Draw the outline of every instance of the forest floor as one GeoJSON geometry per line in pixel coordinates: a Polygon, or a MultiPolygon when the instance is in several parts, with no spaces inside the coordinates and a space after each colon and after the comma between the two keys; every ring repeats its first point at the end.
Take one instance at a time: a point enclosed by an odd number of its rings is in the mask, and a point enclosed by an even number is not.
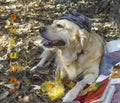
{"type": "Polygon", "coordinates": [[[89,5],[91,5],[92,4],[87,4],[83,2],[74,3],[72,2],[57,3],[49,2],[41,2],[35,1],[25,2],[21,0],[0,0],[0,103],[62,103],[61,99],[55,100],[57,101],[52,101],[45,96],[44,96],[40,94],[36,94],[36,92],[31,85],[37,85],[39,86],[45,81],[54,79],[54,63],[51,63],[50,67],[42,68],[38,71],[34,72],[34,73],[29,70],[34,66],[40,61],[39,57],[43,50],[40,44],[41,40],[39,36],[39,30],[40,26],[47,25],[51,24],[53,20],[58,19],[61,14],[66,11],[73,10],[71,9],[76,9],[80,12],[84,12],[86,16],[88,16],[92,22],[92,29],[102,36],[105,42],[105,43],[109,41],[119,39],[119,32],[117,32],[115,27],[109,17],[109,13],[94,13],[93,9],[95,9],[89,5]],[[9,84],[10,78],[15,73],[11,73],[9,69],[11,65],[17,65],[19,64],[21,68],[21,71],[15,74],[17,77],[17,84],[13,86],[9,84]],[[9,56],[9,52],[13,51],[17,52],[17,58],[16,58],[12,60],[9,56]],[[13,12],[17,15],[17,19],[13,22],[14,21],[10,21],[10,16],[13,12]],[[9,30],[11,26],[15,26],[16,28],[16,33],[12,35],[9,30]],[[10,45],[10,38],[14,37],[15,42],[15,46],[12,48],[10,45]]]}

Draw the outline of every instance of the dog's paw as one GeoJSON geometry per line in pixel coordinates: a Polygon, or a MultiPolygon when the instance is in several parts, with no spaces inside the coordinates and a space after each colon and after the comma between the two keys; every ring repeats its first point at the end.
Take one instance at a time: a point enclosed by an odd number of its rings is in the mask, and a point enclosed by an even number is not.
{"type": "Polygon", "coordinates": [[[74,98],[75,99],[76,98],[78,94],[77,90],[73,88],[74,89],[72,89],[62,98],[63,102],[72,102],[74,98]]]}

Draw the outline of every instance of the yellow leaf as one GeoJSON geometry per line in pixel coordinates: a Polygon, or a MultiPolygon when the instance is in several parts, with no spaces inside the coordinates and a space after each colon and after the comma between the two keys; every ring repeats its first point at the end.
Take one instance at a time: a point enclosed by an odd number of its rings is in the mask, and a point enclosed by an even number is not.
{"type": "Polygon", "coordinates": [[[6,25],[6,26],[10,26],[10,21],[8,20],[5,21],[6,25]]]}
{"type": "Polygon", "coordinates": [[[64,94],[64,88],[61,86],[57,85],[51,89],[52,90],[48,92],[48,95],[51,100],[55,100],[60,97],[64,94]]]}
{"type": "Polygon", "coordinates": [[[67,88],[71,88],[70,89],[74,87],[75,83],[72,81],[70,81],[67,86],[69,87],[67,88]]]}
{"type": "Polygon", "coordinates": [[[42,91],[43,95],[46,94],[47,94],[47,95],[52,101],[57,99],[63,95],[64,93],[64,88],[61,82],[60,73],[60,69],[58,69],[56,73],[55,80],[52,82],[50,81],[46,81],[41,85],[40,90],[42,91]]]}
{"type": "Polygon", "coordinates": [[[48,96],[51,100],[55,100],[62,96],[64,93],[64,88],[62,84],[59,84],[54,81],[55,82],[47,81],[45,82],[41,85],[40,90],[44,93],[48,95],[48,96]]]}
{"type": "Polygon", "coordinates": [[[79,95],[80,96],[86,95],[87,93],[91,91],[95,91],[102,86],[102,82],[98,82],[97,84],[97,82],[93,82],[89,87],[82,91],[81,92],[79,95]]]}
{"type": "Polygon", "coordinates": [[[57,83],[61,83],[60,73],[60,69],[57,69],[55,79],[56,84],[57,83]]]}
{"type": "Polygon", "coordinates": [[[10,27],[9,31],[11,32],[9,33],[16,33],[16,27],[10,27]]]}

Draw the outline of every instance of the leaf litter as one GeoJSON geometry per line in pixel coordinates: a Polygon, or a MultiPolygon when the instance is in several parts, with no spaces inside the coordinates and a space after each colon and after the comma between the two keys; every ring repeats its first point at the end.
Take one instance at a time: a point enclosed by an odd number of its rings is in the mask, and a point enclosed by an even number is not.
{"type": "Polygon", "coordinates": [[[93,13],[90,8],[88,11],[90,4],[89,4],[88,8],[86,8],[86,4],[79,1],[76,5],[76,3],[69,0],[65,2],[64,0],[61,3],[57,2],[52,2],[52,0],[48,2],[36,0],[25,1],[23,0],[3,0],[1,1],[0,2],[0,103],[62,103],[61,99],[54,100],[56,101],[52,101],[45,95],[43,95],[39,93],[33,88],[39,88],[39,87],[42,83],[46,81],[50,81],[54,80],[54,77],[55,65],[52,60],[50,64],[50,65],[46,67],[39,68],[37,69],[33,72],[30,71],[32,67],[36,65],[40,60],[40,55],[43,51],[43,49],[40,44],[41,40],[39,36],[39,27],[44,25],[48,25],[52,23],[52,21],[58,18],[63,12],[68,11],[72,9],[77,9],[77,10],[85,12],[86,10],[86,15],[88,15],[92,21],[93,25],[92,29],[103,36],[106,41],[106,42],[114,39],[118,39],[119,37],[118,32],[114,32],[115,30],[113,27],[111,22],[108,22],[107,17],[109,16],[100,14],[98,15],[94,14],[93,18],[93,13]],[[17,20],[14,22],[12,24],[13,25],[17,28],[17,32],[15,34],[11,34],[9,31],[9,26],[10,28],[11,24],[9,17],[11,13],[16,13],[17,15],[17,20]],[[20,72],[10,72],[9,68],[11,64],[18,64],[22,67],[20,72]],[[9,56],[9,52],[13,50],[17,52],[17,58],[13,60],[11,60],[9,56]],[[17,84],[13,85],[9,83],[11,75],[17,78],[17,84]],[[12,48],[11,49],[9,40],[11,37],[15,38],[15,43],[16,45],[12,48]],[[87,13],[90,9],[91,12],[87,13]]]}

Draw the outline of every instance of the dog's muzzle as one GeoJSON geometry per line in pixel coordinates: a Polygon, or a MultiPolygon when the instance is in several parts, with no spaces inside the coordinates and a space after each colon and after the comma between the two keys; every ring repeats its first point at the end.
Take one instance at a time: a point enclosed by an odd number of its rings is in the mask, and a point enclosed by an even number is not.
{"type": "Polygon", "coordinates": [[[45,27],[40,27],[39,31],[41,36],[43,39],[41,43],[46,47],[50,47],[59,46],[64,46],[66,43],[62,40],[50,40],[50,38],[48,38],[48,34],[46,33],[47,31],[47,27],[43,26],[45,27]]]}

